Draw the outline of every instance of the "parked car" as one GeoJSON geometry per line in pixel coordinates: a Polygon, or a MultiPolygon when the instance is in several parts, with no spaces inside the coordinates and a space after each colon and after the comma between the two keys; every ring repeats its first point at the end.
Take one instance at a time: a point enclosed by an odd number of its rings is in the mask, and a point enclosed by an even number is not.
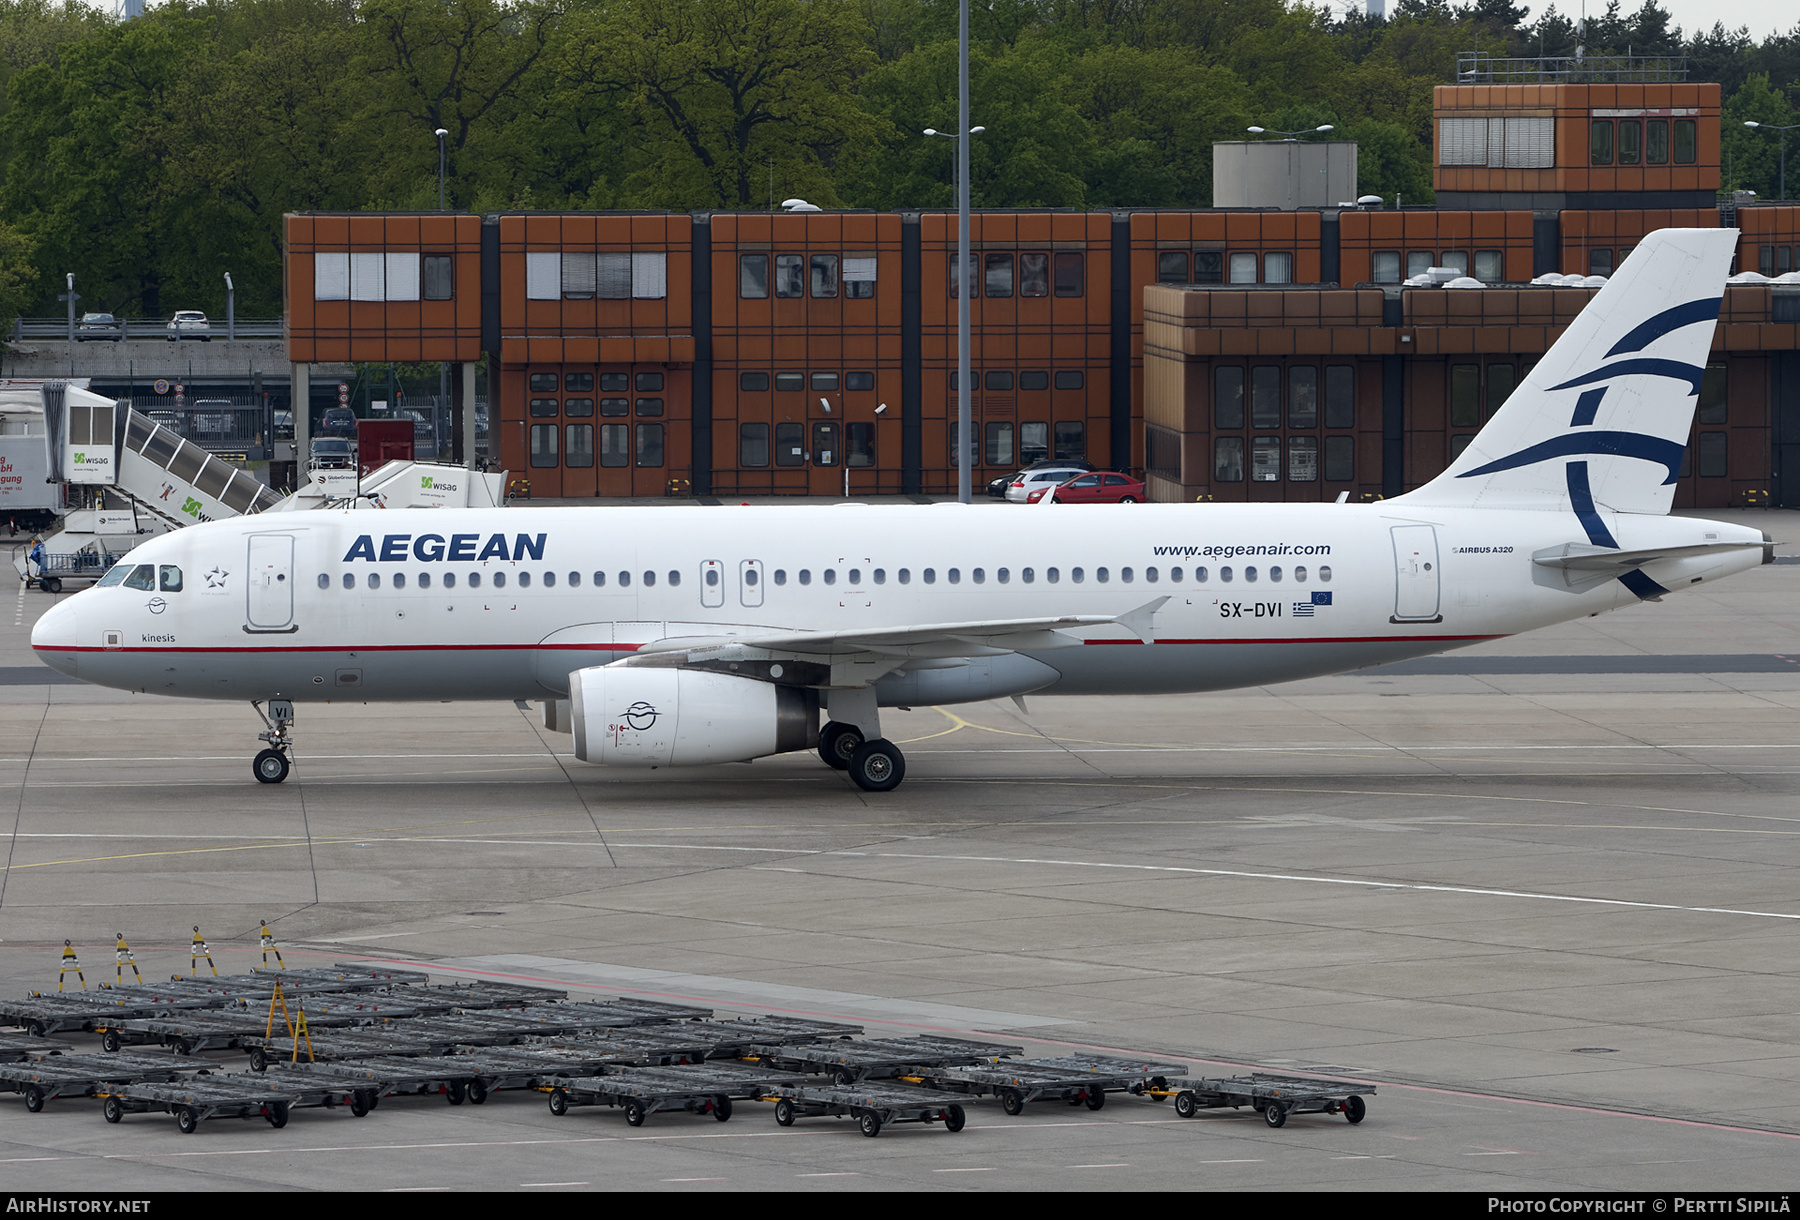
{"type": "Polygon", "coordinates": [[[333,407],[327,409],[322,417],[319,436],[332,436],[355,437],[357,429],[357,417],[351,409],[346,407],[333,407]]]}
{"type": "Polygon", "coordinates": [[[119,319],[110,313],[100,312],[83,313],[78,325],[77,341],[102,340],[117,342],[123,339],[123,326],[119,319]]]}
{"type": "Polygon", "coordinates": [[[1026,503],[1031,490],[1046,489],[1056,486],[1076,476],[1086,473],[1085,465],[1077,466],[1070,463],[1057,463],[1021,472],[1015,476],[1012,482],[1008,485],[1005,498],[1011,503],[1026,503]]]}
{"type": "Polygon", "coordinates": [[[185,310],[176,312],[166,326],[168,341],[177,341],[187,338],[196,338],[204,342],[210,342],[210,325],[206,316],[202,311],[185,310]]]}
{"type": "Polygon", "coordinates": [[[987,485],[987,493],[991,498],[1004,499],[1011,483],[1018,479],[1021,475],[1041,469],[1052,468],[1092,471],[1097,468],[1091,463],[1076,459],[1041,459],[1023,466],[1018,470],[991,480],[987,485]]]}
{"type": "Polygon", "coordinates": [[[311,466],[320,469],[346,469],[355,465],[355,448],[350,440],[340,437],[319,437],[311,443],[311,466]]]}
{"type": "Polygon", "coordinates": [[[293,415],[291,409],[278,409],[273,412],[273,419],[274,439],[278,441],[294,441],[294,428],[293,415]]]}
{"type": "Polygon", "coordinates": [[[410,420],[414,426],[414,436],[416,441],[430,441],[436,438],[432,416],[418,410],[406,409],[398,412],[395,418],[410,420]]]}
{"type": "Polygon", "coordinates": [[[1056,503],[1138,503],[1146,499],[1144,483],[1122,474],[1107,472],[1094,472],[1077,476],[1062,483],[1030,492],[1027,503],[1037,503],[1046,495],[1053,496],[1056,503]]]}

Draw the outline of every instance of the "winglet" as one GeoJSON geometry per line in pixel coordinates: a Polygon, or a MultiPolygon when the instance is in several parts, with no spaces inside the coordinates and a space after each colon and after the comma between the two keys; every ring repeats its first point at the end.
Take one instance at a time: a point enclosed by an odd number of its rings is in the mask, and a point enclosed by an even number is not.
{"type": "Polygon", "coordinates": [[[1123,615],[1118,616],[1114,621],[1134,634],[1145,644],[1153,643],[1152,635],[1155,615],[1170,598],[1166,595],[1149,602],[1123,615]]]}

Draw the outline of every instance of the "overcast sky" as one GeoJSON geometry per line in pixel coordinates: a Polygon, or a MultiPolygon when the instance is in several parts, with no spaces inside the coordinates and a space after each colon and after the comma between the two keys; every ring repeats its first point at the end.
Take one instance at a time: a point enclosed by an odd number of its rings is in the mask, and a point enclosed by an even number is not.
{"type": "MultiPolygon", "coordinates": [[[[1660,5],[1672,15],[1675,23],[1689,36],[1700,30],[1710,30],[1715,22],[1723,22],[1728,30],[1747,26],[1753,39],[1759,42],[1772,32],[1788,32],[1800,23],[1800,6],[1792,0],[1659,0],[1660,5]]],[[[1558,0],[1557,8],[1566,15],[1577,18],[1582,10],[1581,0],[1558,0]]],[[[1588,12],[1596,15],[1605,11],[1607,0],[1587,0],[1588,12]]],[[[1621,0],[1621,12],[1630,13],[1641,7],[1642,0],[1621,0]]],[[[1532,20],[1549,5],[1545,3],[1532,5],[1532,20]]]]}

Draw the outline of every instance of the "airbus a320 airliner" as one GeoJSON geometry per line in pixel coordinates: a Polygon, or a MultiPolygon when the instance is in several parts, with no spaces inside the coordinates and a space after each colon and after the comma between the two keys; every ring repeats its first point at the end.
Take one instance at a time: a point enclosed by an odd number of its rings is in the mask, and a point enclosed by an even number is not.
{"type": "Polygon", "coordinates": [[[140,545],[98,585],[45,612],[31,636],[39,657],[64,674],[131,691],[268,704],[270,722],[252,772],[269,784],[288,776],[294,704],[311,700],[568,699],[576,756],[588,762],[639,767],[723,763],[812,748],[866,791],[891,790],[904,778],[905,758],[881,733],[879,708],[1024,696],[1204,691],[1287,681],[1431,654],[1633,604],[1754,567],[1773,558],[1768,536],[1742,525],[1667,517],[1737,236],[1734,230],[1666,230],[1647,237],[1447,471],[1414,492],[1372,504],[1044,506],[1011,511],[935,506],[438,509],[267,514],[202,524],[140,545]]]}

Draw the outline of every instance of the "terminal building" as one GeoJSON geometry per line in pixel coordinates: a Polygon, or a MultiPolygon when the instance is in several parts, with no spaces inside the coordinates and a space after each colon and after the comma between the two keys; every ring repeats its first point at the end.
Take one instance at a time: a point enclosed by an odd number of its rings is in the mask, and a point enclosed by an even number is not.
{"type": "Polygon", "coordinates": [[[1154,500],[1271,501],[1390,497],[1436,476],[1514,388],[1596,289],[1532,284],[1539,276],[1606,276],[1655,228],[1734,225],[1744,233],[1719,324],[1676,505],[1800,504],[1800,205],[1720,203],[1720,87],[1682,81],[1666,61],[1616,60],[1578,73],[1482,59],[1437,91],[1436,206],[1073,211],[983,210],[972,215],[972,266],[956,274],[956,216],[951,212],[298,214],[287,217],[287,346],[300,399],[313,363],[447,361],[463,366],[452,388],[472,402],[476,363],[487,362],[490,454],[536,497],[943,494],[956,488],[956,298],[970,294],[972,458],[978,483],[1041,458],[1076,458],[1145,474],[1154,500]],[[1450,268],[1480,288],[1410,285],[1426,268],[1450,268]]]}

